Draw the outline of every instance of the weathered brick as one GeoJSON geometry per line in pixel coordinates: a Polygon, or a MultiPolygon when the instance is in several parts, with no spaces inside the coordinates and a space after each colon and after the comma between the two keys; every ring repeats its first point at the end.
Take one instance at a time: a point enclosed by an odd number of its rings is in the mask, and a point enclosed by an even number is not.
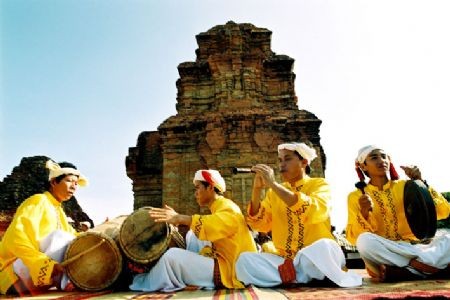
{"type": "Polygon", "coordinates": [[[154,195],[162,195],[161,204],[165,203],[184,213],[189,214],[206,211],[199,208],[194,198],[192,180],[195,171],[204,168],[218,169],[226,179],[227,189],[226,196],[232,198],[243,208],[250,199],[253,174],[232,174],[232,167],[241,166],[249,167],[257,163],[265,163],[274,167],[277,174],[277,145],[283,142],[300,141],[312,143],[318,154],[318,158],[312,164],[313,176],[323,176],[326,160],[320,141],[319,130],[321,122],[314,114],[298,108],[298,99],[295,93],[295,75],[293,69],[294,60],[286,55],[277,55],[270,49],[272,31],[246,23],[240,24],[229,22],[224,25],[218,25],[196,36],[198,45],[196,62],[181,62],[178,67],[180,77],[177,81],[177,114],[166,119],[155,131],[142,133],[139,137],[137,146],[130,149],[127,159],[127,174],[134,181],[135,209],[150,201],[150,191],[154,189],[154,195]],[[153,184],[146,183],[142,178],[154,178],[153,184]]]}

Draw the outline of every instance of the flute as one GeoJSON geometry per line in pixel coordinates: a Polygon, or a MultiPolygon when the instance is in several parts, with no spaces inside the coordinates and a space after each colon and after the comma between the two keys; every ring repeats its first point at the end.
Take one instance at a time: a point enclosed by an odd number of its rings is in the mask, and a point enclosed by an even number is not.
{"type": "Polygon", "coordinates": [[[233,167],[232,172],[234,173],[232,174],[245,173],[253,173],[255,172],[250,169],[252,168],[245,168],[237,167],[233,167]]]}

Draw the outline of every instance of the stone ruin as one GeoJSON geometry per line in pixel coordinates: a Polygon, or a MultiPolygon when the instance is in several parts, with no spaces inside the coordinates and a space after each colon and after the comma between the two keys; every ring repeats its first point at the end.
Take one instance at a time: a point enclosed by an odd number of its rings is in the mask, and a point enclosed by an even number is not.
{"type": "MultiPolygon", "coordinates": [[[[26,199],[34,194],[46,191],[46,185],[48,181],[48,171],[45,167],[45,162],[51,158],[44,156],[35,156],[22,158],[20,164],[13,169],[11,174],[5,177],[3,181],[0,181],[0,237],[12,220],[14,214],[19,205],[26,199]]],[[[91,227],[95,226],[93,222],[80,206],[76,198],[73,197],[67,201],[63,202],[62,206],[67,216],[73,219],[73,225],[75,229],[81,229],[80,222],[89,222],[91,227]]]]}
{"type": "Polygon", "coordinates": [[[271,31],[248,23],[238,24],[230,21],[224,25],[218,25],[196,36],[198,45],[195,62],[185,62],[178,65],[179,78],[176,83],[177,89],[177,114],[168,118],[159,126],[157,131],[145,131],[139,135],[136,147],[129,148],[129,154],[126,158],[127,175],[133,180],[134,207],[169,205],[179,212],[189,214],[202,212],[194,199],[193,175],[197,169],[218,169],[226,180],[227,188],[225,196],[231,198],[243,209],[250,201],[253,178],[253,174],[233,174],[232,167],[249,167],[257,163],[265,163],[275,168],[277,176],[277,145],[284,142],[300,141],[309,143],[317,150],[318,158],[312,162],[312,176],[324,176],[326,158],[320,142],[319,129],[321,122],[311,111],[299,110],[294,87],[295,75],[293,71],[294,59],[288,56],[275,54],[271,49],[271,31]]]}

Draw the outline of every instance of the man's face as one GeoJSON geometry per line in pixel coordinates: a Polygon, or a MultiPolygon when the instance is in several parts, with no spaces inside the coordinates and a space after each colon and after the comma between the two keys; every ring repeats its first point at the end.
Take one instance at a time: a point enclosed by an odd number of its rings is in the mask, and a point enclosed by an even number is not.
{"type": "Polygon", "coordinates": [[[301,179],[303,175],[303,171],[302,169],[306,168],[307,164],[307,160],[301,160],[300,157],[293,151],[284,149],[279,151],[278,157],[279,159],[279,170],[284,182],[285,181],[289,181],[288,182],[301,179]]]}
{"type": "Polygon", "coordinates": [[[66,175],[60,182],[56,182],[56,179],[52,179],[50,182],[51,190],[52,195],[60,202],[69,200],[72,197],[76,190],[78,186],[78,176],[74,175],[66,175]]]}
{"type": "Polygon", "coordinates": [[[214,191],[211,185],[207,187],[205,187],[201,181],[196,181],[194,182],[195,190],[195,197],[197,202],[199,206],[207,206],[211,200],[212,199],[214,198],[214,191]]]}
{"type": "Polygon", "coordinates": [[[367,157],[365,161],[361,166],[362,170],[367,173],[369,177],[376,176],[385,176],[389,170],[390,163],[389,158],[384,150],[378,149],[374,149],[376,150],[371,151],[367,157]]]}

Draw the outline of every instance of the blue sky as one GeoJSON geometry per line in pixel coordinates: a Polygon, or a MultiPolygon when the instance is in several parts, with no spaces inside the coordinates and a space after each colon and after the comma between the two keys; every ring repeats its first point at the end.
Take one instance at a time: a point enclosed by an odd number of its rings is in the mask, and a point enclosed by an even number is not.
{"type": "Polygon", "coordinates": [[[139,132],[155,130],[168,117],[175,114],[177,69],[179,63],[195,60],[196,34],[232,20],[238,23],[249,23],[272,30],[272,51],[295,58],[296,88],[300,108],[311,111],[323,121],[320,134],[327,157],[327,176],[333,188],[333,223],[341,228],[346,222],[346,196],[357,180],[353,170],[353,161],[358,149],[367,144],[379,144],[391,153],[395,164],[415,164],[420,166],[428,182],[441,191],[450,191],[449,168],[446,133],[450,92],[450,21],[447,15],[450,3],[444,0],[399,0],[335,1],[331,0],[287,1],[271,0],[229,1],[189,0],[179,1],[9,0],[1,0],[0,5],[1,46],[0,75],[0,180],[10,173],[23,156],[46,155],[58,161],[71,161],[90,178],[90,186],[79,190],[76,198],[96,223],[132,211],[133,199],[131,182],[126,175],[124,162],[129,148],[135,146],[139,132]]]}

